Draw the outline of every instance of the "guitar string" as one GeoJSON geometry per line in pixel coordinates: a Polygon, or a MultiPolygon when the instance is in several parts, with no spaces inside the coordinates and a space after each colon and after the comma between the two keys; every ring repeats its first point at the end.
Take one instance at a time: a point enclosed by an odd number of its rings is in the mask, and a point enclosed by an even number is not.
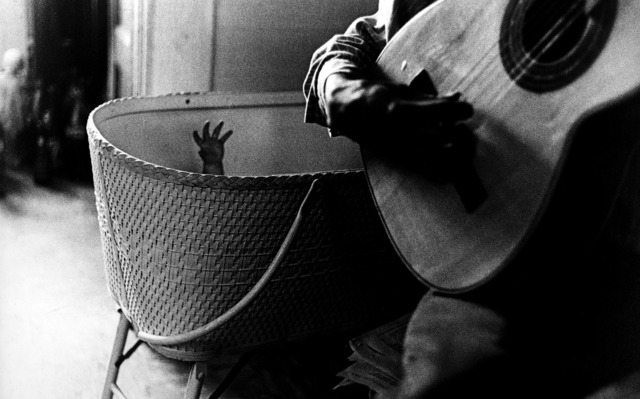
{"type": "MultiPolygon", "coordinates": [[[[510,79],[506,85],[498,86],[494,86],[490,80],[484,85],[480,85],[478,92],[485,93],[496,92],[497,100],[503,97],[510,89],[516,85],[518,80],[522,78],[538,62],[538,58],[551,48],[572,26],[572,24],[584,15],[580,10],[575,10],[576,6],[579,7],[582,2],[577,2],[568,9],[556,22],[528,53],[526,53],[510,71],[515,72],[520,71],[516,76],[510,79]],[[489,86],[493,86],[493,90],[487,90],[489,86]],[[551,35],[555,35],[549,40],[548,40],[551,35]],[[553,32],[560,28],[557,33],[553,32]]],[[[502,64],[494,62],[501,56],[497,51],[486,64],[474,71],[470,71],[466,76],[473,77],[463,85],[464,78],[455,90],[462,92],[478,81],[482,76],[476,73],[478,70],[487,72],[490,74],[502,68],[502,64]]],[[[499,44],[495,43],[490,49],[492,53],[494,48],[499,44]]]]}
{"type": "MultiPolygon", "coordinates": [[[[494,62],[496,58],[500,56],[500,53],[494,53],[495,49],[499,46],[500,42],[495,40],[492,45],[488,49],[478,62],[470,68],[468,73],[464,77],[458,84],[458,88],[467,88],[476,82],[475,80],[468,81],[476,77],[475,72],[484,70],[494,62]],[[483,61],[487,61],[482,66],[481,64],[483,61]],[[486,57],[490,57],[488,61],[486,57]]],[[[561,17],[558,13],[559,9],[552,7],[550,11],[554,14],[548,13],[545,15],[546,19],[561,17]]],[[[531,20],[542,20],[542,9],[538,8],[531,17],[531,20]]],[[[549,10],[544,9],[545,11],[549,10]]]]}
{"type": "MultiPolygon", "coordinates": [[[[556,22],[529,52],[525,53],[523,57],[508,71],[510,75],[515,73],[515,76],[508,80],[506,84],[499,85],[491,87],[494,90],[488,90],[488,86],[492,84],[492,80],[487,80],[484,86],[480,85],[480,92],[487,93],[495,93],[496,101],[501,98],[512,88],[516,85],[518,81],[534,67],[537,63],[539,58],[549,50],[568,30],[572,28],[573,23],[579,19],[582,13],[574,9],[575,5],[562,15],[556,22]]],[[[493,74],[503,67],[501,63],[494,62],[499,58],[500,54],[498,53],[490,60],[490,64],[486,65],[483,71],[493,74]]],[[[467,83],[467,88],[472,84],[478,81],[482,76],[478,75],[467,83]]]]}
{"type": "MultiPolygon", "coordinates": [[[[568,22],[559,26],[561,26],[560,32],[555,33],[554,37],[546,43],[542,49],[538,48],[545,43],[549,35],[553,33],[552,29],[537,45],[530,54],[526,54],[518,64],[510,71],[517,71],[517,67],[521,71],[505,85],[503,86],[499,95],[503,95],[510,89],[516,85],[518,81],[536,65],[539,60],[539,58],[552,48],[572,26],[577,20],[586,15],[579,11],[572,14],[566,13],[570,18],[558,22],[568,22]]],[[[554,26],[555,31],[556,26],[554,26]]]]}
{"type": "MultiPolygon", "coordinates": [[[[477,81],[478,77],[475,72],[487,70],[500,55],[498,51],[497,55],[494,51],[499,45],[498,40],[492,44],[481,58],[471,67],[466,75],[457,83],[457,87],[455,91],[459,91],[463,93],[468,88],[477,81]]],[[[565,16],[559,14],[560,8],[552,8],[551,13],[546,13],[545,17],[548,19],[555,18],[561,19],[565,16]]],[[[531,17],[532,20],[542,19],[541,15],[543,11],[541,9],[537,9],[535,13],[531,17]]],[[[545,38],[543,38],[534,48],[540,44],[545,38]]],[[[497,65],[501,68],[501,63],[497,65]]],[[[516,66],[520,65],[521,61],[516,66]]]]}
{"type": "MultiPolygon", "coordinates": [[[[523,66],[521,72],[514,78],[510,82],[504,90],[508,90],[514,86],[520,78],[521,79],[537,63],[540,57],[552,48],[563,35],[573,28],[573,24],[586,14],[580,12],[584,10],[578,10],[572,15],[568,12],[566,16],[570,17],[565,25],[560,25],[562,28],[552,39],[548,41],[546,45],[541,49],[537,55],[533,54],[539,49],[534,48],[531,54],[531,58],[527,56],[523,57],[523,62],[528,64],[527,66],[523,66]]],[[[543,44],[551,30],[535,47],[538,47],[543,44]]],[[[576,5],[580,5],[579,1],[576,5]]],[[[553,28],[558,24],[557,22],[553,28]]]]}

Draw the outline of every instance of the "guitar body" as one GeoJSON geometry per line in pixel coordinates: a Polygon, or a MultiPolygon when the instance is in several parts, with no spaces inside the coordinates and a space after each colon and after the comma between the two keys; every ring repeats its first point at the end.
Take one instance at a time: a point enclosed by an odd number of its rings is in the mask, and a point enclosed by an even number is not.
{"type": "Polygon", "coordinates": [[[393,159],[363,150],[364,163],[376,204],[391,239],[402,259],[421,280],[432,287],[447,292],[465,291],[486,282],[511,260],[528,239],[543,215],[555,188],[571,144],[591,115],[637,96],[640,81],[640,2],[633,0],[608,0],[579,2],[584,9],[575,19],[580,19],[575,27],[564,31],[565,38],[547,45],[536,18],[546,6],[544,0],[441,0],[417,15],[392,38],[378,60],[379,73],[386,79],[410,85],[426,71],[438,93],[459,92],[474,106],[475,116],[468,122],[478,137],[478,146],[473,165],[487,193],[487,199],[473,212],[466,211],[453,184],[435,184],[422,174],[403,166],[393,159]],[[550,50],[538,59],[530,55],[540,48],[539,43],[550,50]]]}

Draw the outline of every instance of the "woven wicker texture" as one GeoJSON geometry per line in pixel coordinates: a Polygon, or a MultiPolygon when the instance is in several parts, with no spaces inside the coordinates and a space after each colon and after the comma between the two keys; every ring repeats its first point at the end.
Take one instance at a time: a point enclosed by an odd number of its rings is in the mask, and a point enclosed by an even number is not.
{"type": "Polygon", "coordinates": [[[192,330],[209,322],[229,309],[249,291],[262,275],[278,250],[312,181],[317,178],[321,187],[311,198],[308,214],[284,261],[263,292],[239,315],[210,334],[186,344],[156,349],[167,356],[184,360],[203,360],[221,352],[234,351],[278,341],[297,339],[318,334],[352,330],[388,320],[406,309],[412,302],[392,288],[413,285],[413,280],[394,253],[376,213],[363,171],[341,171],[310,174],[254,177],[226,177],[183,172],[148,163],[132,157],[113,147],[90,121],[89,132],[97,208],[102,237],[106,275],[110,292],[137,329],[153,334],[172,335],[192,330]]]}

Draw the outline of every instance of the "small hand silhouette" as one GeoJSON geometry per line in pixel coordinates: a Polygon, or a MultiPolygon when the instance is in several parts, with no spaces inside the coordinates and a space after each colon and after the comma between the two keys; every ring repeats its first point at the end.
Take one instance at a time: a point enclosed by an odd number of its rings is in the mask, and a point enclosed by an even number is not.
{"type": "Polygon", "coordinates": [[[224,175],[223,167],[224,145],[233,132],[232,129],[220,136],[224,121],[220,121],[210,134],[210,127],[210,122],[206,120],[203,129],[201,138],[196,130],[193,132],[193,136],[196,143],[200,148],[199,154],[203,161],[203,173],[213,174],[224,175]]]}

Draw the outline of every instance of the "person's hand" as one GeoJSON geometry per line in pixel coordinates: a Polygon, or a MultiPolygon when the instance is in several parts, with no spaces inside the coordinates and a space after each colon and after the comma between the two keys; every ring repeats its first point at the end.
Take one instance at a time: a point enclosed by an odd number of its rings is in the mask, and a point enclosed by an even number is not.
{"type": "Polygon", "coordinates": [[[434,131],[444,125],[451,126],[472,116],[474,108],[468,103],[460,100],[460,94],[439,97],[422,93],[408,86],[362,79],[352,79],[343,74],[337,73],[329,76],[325,84],[325,97],[327,108],[327,115],[329,127],[357,141],[368,142],[371,136],[382,135],[388,140],[404,139],[414,132],[434,131]]]}
{"type": "Polygon", "coordinates": [[[199,154],[203,161],[203,173],[216,174],[220,175],[224,174],[223,165],[224,149],[224,145],[233,132],[231,129],[222,135],[220,135],[223,125],[223,121],[220,121],[210,134],[210,122],[206,120],[203,129],[201,138],[196,130],[193,132],[193,136],[196,143],[200,148],[199,154]]]}
{"type": "Polygon", "coordinates": [[[377,152],[381,151],[401,159],[425,170],[439,180],[448,180],[452,165],[472,158],[475,151],[475,137],[472,131],[461,122],[473,116],[473,108],[469,103],[460,100],[459,93],[439,97],[422,93],[408,86],[370,80],[352,79],[343,74],[337,73],[329,76],[325,84],[325,96],[328,124],[330,128],[377,152]]]}

